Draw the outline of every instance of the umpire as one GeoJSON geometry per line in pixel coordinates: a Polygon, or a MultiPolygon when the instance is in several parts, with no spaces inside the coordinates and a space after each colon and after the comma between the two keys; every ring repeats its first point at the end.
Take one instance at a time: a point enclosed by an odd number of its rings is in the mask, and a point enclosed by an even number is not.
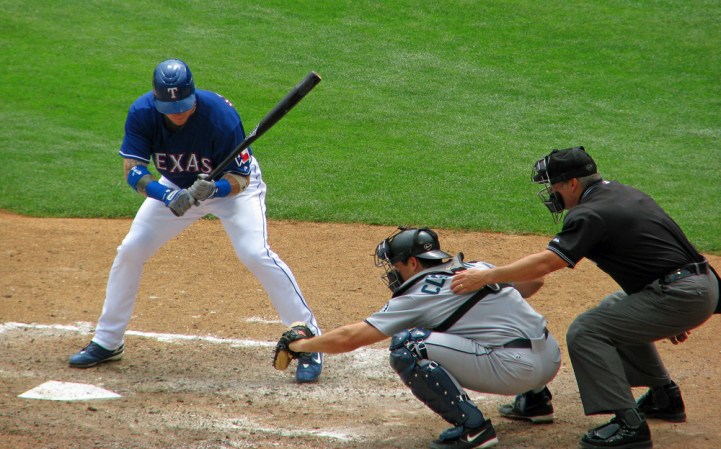
{"type": "Polygon", "coordinates": [[[686,341],[689,331],[704,323],[718,307],[719,285],[714,272],[677,225],[652,198],[637,189],[615,182],[603,180],[594,161],[582,147],[553,151],[535,164],[532,177],[534,182],[545,186],[539,195],[557,221],[567,209],[562,229],[549,243],[545,250],[525,257],[508,265],[484,271],[470,270],[456,274],[451,282],[454,293],[465,293],[493,283],[512,282],[541,277],[564,267],[574,268],[585,256],[618,283],[622,289],[605,297],[598,306],[584,312],[573,321],[567,333],[567,345],[586,415],[616,413],[609,423],[590,430],[581,439],[581,448],[651,448],[652,442],[646,417],[676,422],[686,421],[685,408],[678,385],[673,382],[653,342],[666,338],[675,344],[686,341]],[[649,386],[649,391],[637,400],[632,396],[631,386],[649,386]]]}

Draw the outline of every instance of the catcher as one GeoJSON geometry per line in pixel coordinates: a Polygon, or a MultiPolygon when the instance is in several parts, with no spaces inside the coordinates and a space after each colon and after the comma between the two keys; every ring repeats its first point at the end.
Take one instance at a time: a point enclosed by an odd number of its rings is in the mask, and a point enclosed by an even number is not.
{"type": "Polygon", "coordinates": [[[472,294],[456,294],[449,288],[454,272],[471,268],[484,270],[493,266],[483,262],[463,263],[460,252],[455,258],[441,250],[437,234],[431,229],[401,228],[377,246],[375,253],[376,265],[385,269],[383,279],[394,295],[382,309],[361,322],[346,325],[316,337],[301,323],[297,323],[281,337],[275,351],[274,366],[284,370],[290,361],[307,353],[343,353],[390,338],[390,365],[418,399],[452,425],[430,444],[430,448],[487,448],[495,445],[498,441],[494,428],[466,393],[464,388],[486,393],[517,395],[513,403],[501,407],[500,412],[503,417],[526,419],[536,423],[553,421],[551,394],[546,386],[555,376],[560,366],[561,354],[556,340],[547,330],[545,320],[523,298],[532,295],[544,284],[541,278],[520,283],[492,285],[472,294]]]}

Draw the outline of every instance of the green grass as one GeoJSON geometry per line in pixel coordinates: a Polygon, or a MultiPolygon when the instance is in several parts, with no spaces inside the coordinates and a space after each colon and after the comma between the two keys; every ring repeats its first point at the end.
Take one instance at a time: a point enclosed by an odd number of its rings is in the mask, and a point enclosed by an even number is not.
{"type": "Polygon", "coordinates": [[[721,252],[721,163],[717,154],[721,137],[721,3],[714,1],[458,1],[436,2],[414,1],[110,1],[0,0],[0,62],[3,68],[0,85],[0,153],[4,167],[0,182],[0,208],[35,216],[131,217],[142,199],[122,180],[122,161],[117,155],[127,109],[135,98],[150,89],[152,69],[161,60],[177,56],[190,64],[199,87],[219,92],[234,102],[249,130],[310,70],[318,71],[324,82],[253,146],[269,185],[268,212],[270,218],[393,225],[412,224],[459,229],[551,234],[558,229],[536,197],[537,187],[529,182],[532,164],[552,149],[584,144],[606,178],[632,184],[651,194],[672,215],[702,251],[721,252]]]}

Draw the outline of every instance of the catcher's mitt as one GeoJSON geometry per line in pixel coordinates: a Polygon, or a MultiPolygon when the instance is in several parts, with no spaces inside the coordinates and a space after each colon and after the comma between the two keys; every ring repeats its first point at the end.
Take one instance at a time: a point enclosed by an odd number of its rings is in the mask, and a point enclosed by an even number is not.
{"type": "Polygon", "coordinates": [[[276,346],[274,354],[273,363],[274,368],[278,370],[285,370],[289,365],[291,361],[305,355],[310,353],[301,353],[293,351],[289,348],[290,343],[297,340],[313,337],[315,335],[305,322],[293,322],[289,329],[282,334],[276,346]]]}

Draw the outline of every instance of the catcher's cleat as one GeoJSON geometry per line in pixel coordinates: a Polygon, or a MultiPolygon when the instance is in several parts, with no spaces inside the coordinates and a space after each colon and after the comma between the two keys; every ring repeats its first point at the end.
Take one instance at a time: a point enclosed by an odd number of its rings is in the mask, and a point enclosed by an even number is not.
{"type": "Polygon", "coordinates": [[[511,404],[501,405],[498,409],[500,415],[506,418],[527,420],[535,424],[552,422],[554,418],[554,410],[551,402],[552,396],[550,392],[546,386],[543,391],[539,393],[534,393],[530,391],[516,396],[515,401],[511,404]]]}
{"type": "Polygon", "coordinates": [[[119,360],[123,357],[124,351],[124,344],[114,350],[108,350],[92,341],[85,348],[70,357],[69,362],[69,367],[84,368],[88,368],[96,365],[100,363],[119,360]]]}
{"type": "Polygon", "coordinates": [[[457,449],[488,448],[496,445],[498,441],[495,431],[490,420],[485,420],[479,427],[471,428],[455,427],[442,432],[438,439],[430,443],[430,449],[457,449]]]}
{"type": "Polygon", "coordinates": [[[647,418],[659,419],[671,422],[686,422],[685,406],[678,385],[672,381],[668,384],[664,386],[651,388],[637,400],[637,407],[645,414],[647,418]]]}
{"type": "Polygon", "coordinates": [[[296,382],[302,383],[315,382],[321,374],[322,368],[322,353],[310,353],[312,354],[301,356],[298,360],[298,364],[296,372],[296,382]]]}

